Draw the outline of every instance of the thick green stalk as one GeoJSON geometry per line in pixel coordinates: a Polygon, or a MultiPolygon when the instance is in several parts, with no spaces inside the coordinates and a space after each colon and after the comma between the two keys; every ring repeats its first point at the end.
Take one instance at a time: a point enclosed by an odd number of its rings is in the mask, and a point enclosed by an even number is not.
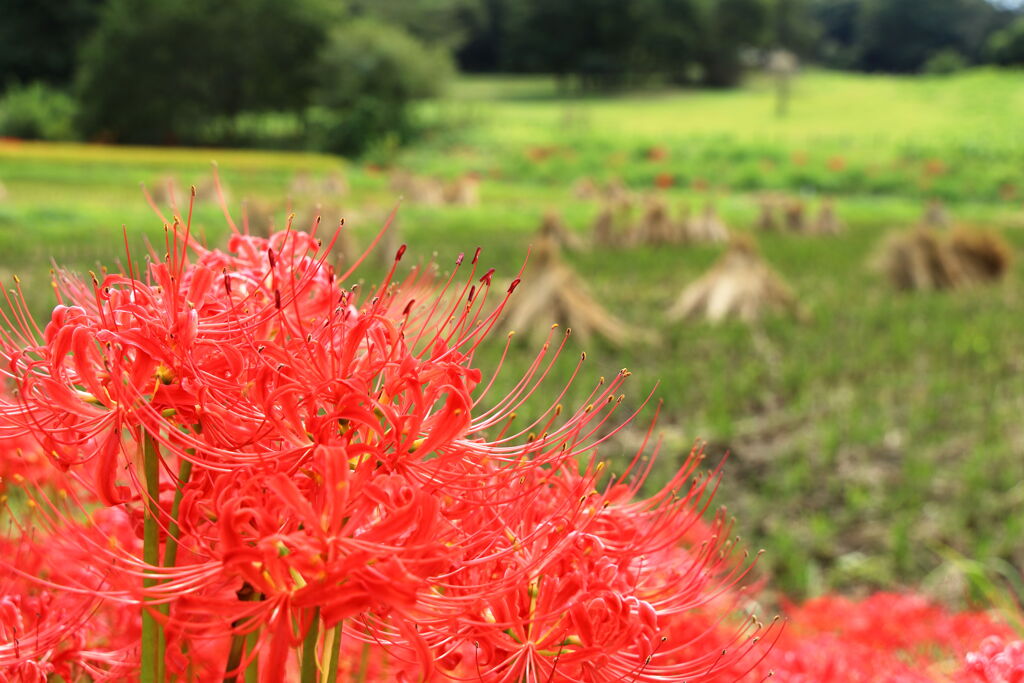
{"type": "MultiPolygon", "coordinates": [[[[157,443],[150,434],[145,434],[143,448],[143,471],[146,488],[146,496],[145,500],[143,560],[148,567],[155,568],[160,567],[159,530],[157,516],[159,512],[159,455],[157,443]]],[[[156,619],[152,611],[144,605],[142,611],[142,630],[140,683],[162,683],[164,679],[163,673],[164,659],[164,635],[162,626],[156,619]]],[[[156,585],[157,581],[153,578],[144,578],[143,587],[148,589],[156,585]]]]}
{"type": "Polygon", "coordinates": [[[315,608],[312,621],[306,635],[303,643],[300,679],[301,683],[317,683],[317,668],[316,647],[319,635],[319,625],[320,617],[319,608],[315,608]]]}
{"type": "Polygon", "coordinates": [[[361,654],[360,664],[360,668],[356,679],[357,683],[365,683],[367,676],[369,665],[370,646],[369,643],[364,643],[361,654]]]}
{"type": "Polygon", "coordinates": [[[325,665],[323,668],[326,673],[326,683],[336,683],[339,665],[340,649],[342,637],[342,623],[340,622],[332,630],[332,636],[329,654],[325,661],[325,665]]]}
{"type": "Polygon", "coordinates": [[[180,528],[178,521],[179,510],[183,494],[183,488],[189,481],[192,469],[192,462],[182,458],[179,467],[177,487],[171,509],[171,517],[168,528],[168,536],[165,548],[164,559],[164,567],[171,567],[175,566],[179,544],[180,528]]]}
{"type": "MultiPolygon", "coordinates": [[[[245,683],[259,683],[258,678],[258,658],[253,658],[245,671],[245,683]]],[[[246,636],[246,652],[250,654],[254,651],[259,637],[259,630],[255,630],[246,636]]]]}
{"type": "MultiPolygon", "coordinates": [[[[178,521],[178,515],[183,493],[183,488],[191,476],[192,463],[187,460],[181,460],[179,467],[177,489],[172,503],[171,516],[168,527],[168,534],[164,548],[163,567],[174,567],[179,546],[180,528],[178,521]]],[[[170,612],[170,603],[163,603],[157,608],[162,615],[168,616],[170,612]]],[[[161,629],[159,652],[165,652],[165,636],[161,629]]],[[[164,667],[162,655],[159,664],[161,671],[164,667]]]]}
{"type": "Polygon", "coordinates": [[[230,647],[228,660],[226,665],[224,683],[237,683],[238,677],[238,669],[240,665],[246,641],[246,636],[237,633],[232,639],[230,647]]]}

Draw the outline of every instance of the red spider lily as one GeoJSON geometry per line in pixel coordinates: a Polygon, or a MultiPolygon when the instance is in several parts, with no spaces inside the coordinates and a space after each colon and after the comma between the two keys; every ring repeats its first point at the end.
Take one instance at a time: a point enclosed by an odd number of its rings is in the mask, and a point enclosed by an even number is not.
{"type": "Polygon", "coordinates": [[[909,653],[937,646],[944,649],[963,652],[986,636],[994,634],[1007,635],[1013,632],[984,613],[966,613],[954,614],[918,595],[881,592],[873,595],[860,602],[837,596],[827,596],[812,600],[789,613],[794,622],[808,631],[841,633],[844,640],[879,649],[904,651],[909,653]]]}
{"type": "Polygon", "coordinates": [[[827,597],[795,609],[787,632],[736,616],[749,570],[723,514],[704,522],[720,472],[703,473],[697,451],[657,494],[638,497],[655,458],[643,448],[614,475],[595,454],[633,415],[619,417],[626,371],[599,382],[579,409],[562,407],[568,386],[555,392],[549,408],[518,429],[513,416],[544,384],[566,343],[553,332],[520,381],[502,398],[489,395],[495,381],[474,365],[474,352],[491,331],[513,286],[491,306],[492,270],[479,275],[479,255],[458,260],[446,281],[423,268],[396,282],[401,249],[383,283],[366,295],[345,284],[353,272],[336,274],[317,232],[282,231],[266,239],[235,233],[226,252],[206,249],[192,240],[188,218],[168,223],[166,257],[152,256],[147,269],[83,281],[63,272],[56,277],[59,303],[45,329],[39,330],[16,300],[2,317],[0,359],[18,391],[0,402],[0,437],[23,445],[30,438],[58,476],[82,484],[105,508],[68,486],[55,494],[31,493],[33,526],[0,543],[0,680],[103,680],[164,674],[171,680],[235,680],[245,671],[273,681],[315,677],[370,681],[472,680],[513,683],[635,681],[731,681],[750,677],[802,682],[941,680],[963,660],[963,681],[1019,681],[1019,646],[983,637],[1009,638],[1008,630],[983,615],[951,615],[919,598],[881,594],[861,603],[827,597]],[[757,642],[767,635],[778,643],[770,653],[757,642]]]}
{"type": "MultiPolygon", "coordinates": [[[[727,670],[741,676],[761,626],[751,621],[716,632],[721,616],[733,610],[749,566],[738,558],[724,520],[701,523],[718,476],[700,475],[696,452],[662,491],[647,499],[635,500],[654,459],[638,454],[618,476],[607,476],[594,450],[615,434],[626,371],[597,384],[583,407],[566,411],[560,403],[569,387],[559,390],[550,408],[520,430],[512,431],[512,414],[542,387],[565,342],[548,342],[508,396],[494,400],[472,356],[496,322],[514,284],[494,306],[488,305],[493,272],[477,273],[479,252],[436,286],[422,269],[395,283],[397,261],[378,288],[362,296],[328,265],[329,243],[291,228],[265,239],[236,233],[225,253],[196,245],[186,219],[177,218],[167,228],[167,256],[152,255],[144,277],[134,271],[81,281],[66,273],[57,276],[58,308],[40,331],[16,304],[0,337],[0,354],[19,391],[0,410],[11,435],[32,435],[51,461],[141,529],[145,542],[106,544],[91,530],[75,531],[55,504],[39,521],[60,537],[57,546],[81,548],[81,570],[94,577],[116,571],[119,580],[87,584],[56,573],[40,581],[106,608],[130,606],[143,615],[142,664],[179,678],[232,677],[255,666],[263,680],[285,680],[301,652],[303,676],[317,668],[353,672],[353,648],[368,647],[360,675],[379,670],[382,680],[601,681],[715,680],[727,670]]],[[[137,655],[118,659],[118,667],[140,667],[137,655]]],[[[32,572],[13,562],[7,566],[26,579],[32,572]]],[[[14,654],[10,667],[29,661],[14,654]]]]}
{"type": "Polygon", "coordinates": [[[114,566],[97,566],[91,561],[90,546],[94,544],[106,547],[122,546],[132,552],[140,545],[122,510],[99,510],[86,524],[70,523],[49,534],[26,533],[15,539],[0,538],[0,553],[18,569],[0,580],[0,681],[46,681],[57,675],[68,681],[87,679],[99,681],[122,679],[136,668],[139,613],[100,599],[101,594],[125,590],[124,578],[114,566]]]}
{"type": "Polygon", "coordinates": [[[1021,683],[1024,679],[1024,640],[1007,641],[998,636],[990,636],[983,641],[976,651],[969,652],[965,657],[963,666],[954,679],[959,683],[1021,683]]]}
{"type": "MultiPolygon", "coordinates": [[[[18,424],[5,424],[0,414],[0,494],[6,493],[11,487],[20,488],[26,485],[38,487],[55,488],[67,484],[60,472],[51,466],[48,460],[41,450],[37,441],[28,434],[18,424]]],[[[11,400],[0,387],[0,400],[11,400]]]]}
{"type": "MultiPolygon", "coordinates": [[[[1008,637],[1011,632],[1007,626],[982,613],[953,614],[919,596],[906,594],[878,593],[860,602],[836,596],[825,596],[789,610],[790,624],[758,669],[763,672],[772,671],[776,679],[796,683],[832,683],[890,681],[901,683],[924,683],[948,680],[956,661],[963,659],[967,652],[988,636],[1008,637]]],[[[956,680],[973,680],[962,677],[956,680]]]]}
{"type": "MultiPolygon", "coordinates": [[[[590,481],[568,474],[562,478],[583,483],[579,488],[555,483],[566,495],[543,496],[532,502],[529,510],[495,510],[491,513],[507,533],[507,550],[456,578],[473,581],[469,590],[495,576],[505,585],[476,600],[460,618],[456,638],[450,626],[437,632],[459,656],[448,663],[462,668],[451,677],[466,680],[509,681],[611,681],[710,680],[749,655],[752,633],[740,628],[731,644],[728,635],[696,654],[690,647],[692,639],[673,639],[672,621],[689,618],[721,597],[724,603],[716,606],[724,614],[736,607],[731,587],[743,574],[723,572],[723,567],[737,567],[729,558],[727,530],[720,519],[701,548],[685,549],[682,543],[701,508],[699,503],[707,481],[696,483],[676,506],[652,504],[649,510],[633,509],[613,486],[601,494],[594,492],[590,481]],[[573,501],[577,506],[564,510],[545,509],[544,502],[573,501]]],[[[463,594],[457,585],[447,584],[445,593],[463,594]]],[[[686,473],[670,485],[676,490],[686,473]]]]}

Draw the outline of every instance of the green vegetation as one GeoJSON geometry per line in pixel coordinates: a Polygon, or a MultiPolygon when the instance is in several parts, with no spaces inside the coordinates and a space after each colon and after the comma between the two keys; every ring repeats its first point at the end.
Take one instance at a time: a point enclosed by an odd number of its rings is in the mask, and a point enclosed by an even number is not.
{"type": "Polygon", "coordinates": [[[429,49],[399,28],[371,20],[362,19],[347,23],[335,30],[321,54],[318,70],[318,81],[313,100],[317,108],[309,117],[310,137],[314,148],[345,154],[360,154],[374,145],[388,145],[395,147],[413,138],[414,127],[409,114],[410,105],[414,100],[437,96],[454,71],[449,55],[441,49],[429,49]]]}
{"type": "Polygon", "coordinates": [[[222,119],[229,127],[213,140],[220,143],[232,143],[230,124],[242,113],[280,112],[299,113],[307,105],[314,82],[315,57],[310,59],[310,45],[321,45],[327,33],[326,17],[314,11],[312,0],[284,4],[269,0],[188,1],[173,3],[156,3],[143,0],[109,0],[103,7],[98,26],[82,50],[76,75],[76,87],[81,110],[80,123],[85,138],[124,143],[161,144],[201,144],[203,128],[222,119]],[[186,36],[188,49],[182,47],[186,36]]]}
{"type": "Polygon", "coordinates": [[[408,109],[412,100],[435,95],[452,73],[450,47],[428,46],[400,25],[357,15],[354,8],[321,0],[300,0],[284,3],[268,0],[187,0],[170,4],[151,0],[76,0],[66,17],[56,4],[19,2],[0,34],[11,39],[0,47],[0,136],[28,139],[90,140],[112,143],[313,149],[359,155],[380,145],[395,146],[410,139],[415,131],[408,109]],[[79,30],[73,41],[54,45],[53,35],[79,30]],[[20,34],[8,36],[8,26],[20,28],[20,34]]]}
{"type": "MultiPolygon", "coordinates": [[[[71,0],[59,3],[12,0],[0,28],[0,97],[0,136],[138,144],[300,149],[384,158],[422,131],[410,109],[411,101],[438,93],[449,79],[451,63],[470,73],[504,72],[554,74],[562,93],[631,92],[661,86],[735,87],[755,68],[803,64],[876,72],[947,74],[981,64],[1020,65],[1024,8],[1018,4],[985,0],[930,0],[926,8],[916,0],[418,0],[179,0],[71,0]],[[48,124],[50,109],[59,123],[48,124]]],[[[888,179],[869,177],[855,191],[888,190],[888,179]]],[[[733,165],[749,176],[751,168],[733,165]]]]}
{"type": "MultiPolygon", "coordinates": [[[[1021,264],[1004,286],[941,294],[895,294],[868,265],[886,233],[918,221],[925,197],[942,196],[956,220],[997,228],[1019,249],[1024,247],[1024,144],[1018,124],[1024,114],[1020,76],[1008,72],[970,71],[951,76],[914,79],[811,72],[796,79],[790,117],[775,119],[771,85],[756,80],[740,92],[667,91],[610,98],[562,98],[548,79],[463,79],[450,99],[429,103],[419,114],[435,126],[432,136],[398,157],[403,169],[452,179],[472,171],[482,176],[481,205],[433,207],[407,202],[399,209],[398,228],[414,262],[434,254],[445,270],[458,252],[484,246],[483,262],[511,280],[545,209],[558,207],[573,230],[585,233],[600,207],[596,201],[574,198],[570,188],[578,178],[623,179],[632,190],[653,192],[659,174],[669,174],[675,185],[660,191],[674,206],[715,201],[725,221],[737,231],[751,230],[757,214],[756,189],[775,188],[809,200],[832,194],[848,230],[836,239],[773,233],[757,237],[764,256],[793,286],[805,311],[801,321],[776,316],[753,328],[738,324],[668,324],[663,315],[680,290],[719,256],[720,246],[595,250],[567,255],[601,301],[628,322],[658,333],[659,343],[614,350],[598,341],[588,344],[588,365],[611,372],[624,366],[633,371],[622,412],[638,408],[656,382],[666,471],[699,439],[707,439],[710,463],[729,450],[720,502],[728,505],[747,544],[769,549],[761,564],[779,588],[797,595],[832,588],[931,582],[947,548],[984,563],[1024,565],[1022,516],[1024,371],[1021,334],[1021,264]]],[[[284,221],[285,201],[298,171],[319,180],[341,170],[351,189],[341,200],[357,240],[365,244],[397,200],[385,169],[307,154],[0,143],[0,176],[9,197],[0,202],[0,270],[19,275],[37,313],[46,316],[48,258],[82,270],[118,261],[123,223],[139,255],[144,236],[162,246],[162,228],[136,189],[139,182],[158,185],[169,173],[184,183],[203,184],[216,158],[236,209],[243,198],[278,203],[278,225],[284,221]]],[[[227,232],[216,204],[204,199],[195,213],[199,234],[218,244],[227,232]]],[[[542,405],[571,374],[581,347],[570,339],[563,361],[531,405],[542,405]]],[[[616,463],[642,435],[643,422],[603,450],[616,463]]],[[[507,377],[515,377],[537,350],[516,340],[507,377]]],[[[566,404],[582,402],[590,386],[574,386],[566,404]]]]}
{"type": "Polygon", "coordinates": [[[992,35],[987,46],[993,61],[998,64],[1019,66],[1024,65],[1024,16],[1017,19],[1009,25],[992,35]]]}
{"type": "Polygon", "coordinates": [[[461,167],[524,182],[548,184],[590,175],[599,180],[620,176],[633,187],[651,187],[658,176],[666,173],[677,186],[704,185],[738,192],[777,188],[808,192],[941,198],[960,201],[986,201],[1024,197],[1024,131],[1012,121],[1024,111],[1024,81],[1019,73],[994,70],[975,70],[949,77],[860,77],[813,71],[797,76],[787,117],[775,117],[775,92],[770,79],[753,79],[743,91],[667,91],[610,98],[559,98],[548,80],[524,78],[467,80],[454,90],[455,102],[443,101],[437,114],[443,120],[462,118],[458,137],[438,135],[433,143],[411,151],[409,164],[421,170],[452,174],[461,167]],[[650,158],[654,146],[665,150],[664,158],[650,158]],[[446,150],[453,145],[464,153],[461,159],[446,150]]]}
{"type": "Polygon", "coordinates": [[[69,140],[76,138],[73,123],[76,106],[74,100],[65,93],[37,81],[27,86],[15,86],[8,89],[0,99],[0,131],[5,135],[22,139],[69,140]]]}

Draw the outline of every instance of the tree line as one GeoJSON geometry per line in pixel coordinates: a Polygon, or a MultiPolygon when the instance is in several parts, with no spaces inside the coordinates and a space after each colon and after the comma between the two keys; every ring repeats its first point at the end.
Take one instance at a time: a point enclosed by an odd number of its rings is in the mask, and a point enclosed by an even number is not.
{"type": "Polygon", "coordinates": [[[448,4],[476,8],[460,16],[472,18],[472,30],[461,29],[460,35],[467,36],[457,52],[460,68],[471,71],[534,71],[570,75],[610,84],[644,77],[715,86],[733,86],[740,76],[745,54],[751,62],[772,49],[783,48],[807,61],[834,68],[876,72],[910,73],[987,63],[1024,66],[1024,5],[998,4],[984,0],[630,0],[447,0],[448,4]]]}
{"type": "Polygon", "coordinates": [[[722,88],[735,85],[747,67],[760,64],[773,50],[784,49],[807,61],[835,68],[906,73],[948,71],[974,64],[1024,65],[1024,14],[1020,8],[978,0],[503,0],[164,0],[7,0],[0,32],[0,135],[103,140],[128,143],[304,146],[356,155],[372,146],[401,144],[416,132],[407,107],[412,100],[437,94],[456,67],[469,72],[531,72],[557,75],[564,87],[585,90],[668,83],[722,88]]]}

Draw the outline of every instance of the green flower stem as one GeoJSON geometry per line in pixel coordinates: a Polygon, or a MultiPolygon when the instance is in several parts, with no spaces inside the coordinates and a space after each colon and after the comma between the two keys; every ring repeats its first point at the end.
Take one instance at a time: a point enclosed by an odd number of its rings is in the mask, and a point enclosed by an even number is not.
{"type": "Polygon", "coordinates": [[[168,536],[165,548],[164,567],[174,567],[179,546],[180,530],[178,519],[180,505],[183,495],[183,488],[189,481],[193,465],[191,461],[182,459],[179,465],[177,488],[173,501],[171,511],[171,517],[168,529],[168,536]]]}
{"type": "MultiPolygon", "coordinates": [[[[231,642],[228,659],[225,669],[224,683],[236,683],[239,675],[238,669],[240,665],[243,653],[247,650],[251,652],[258,636],[258,629],[248,634],[235,633],[231,642]]],[[[258,600],[262,598],[248,583],[244,583],[241,589],[237,591],[236,596],[241,601],[258,600]]],[[[245,670],[245,681],[249,683],[251,674],[255,680],[256,670],[256,662],[254,659],[245,670]]],[[[232,627],[238,628],[244,623],[242,619],[232,622],[232,627]]]]}
{"type": "Polygon", "coordinates": [[[301,683],[317,683],[317,667],[316,648],[319,635],[319,628],[320,614],[318,606],[314,611],[313,618],[304,640],[302,650],[301,672],[300,679],[301,683]]]}
{"type": "Polygon", "coordinates": [[[246,642],[246,636],[241,634],[235,634],[232,639],[225,671],[224,683],[236,683],[238,679],[238,672],[237,670],[240,665],[246,642]]]}
{"type": "Polygon", "coordinates": [[[361,654],[360,667],[357,677],[357,683],[365,683],[367,676],[369,665],[370,646],[369,643],[364,643],[361,654]]]}
{"type": "MultiPolygon", "coordinates": [[[[253,657],[245,671],[245,683],[259,683],[258,678],[258,659],[253,657]]],[[[255,650],[259,636],[259,629],[253,631],[246,636],[246,652],[251,653],[255,650]]]]}
{"type": "Polygon", "coordinates": [[[330,648],[330,654],[325,661],[324,671],[326,672],[326,683],[336,683],[339,665],[340,649],[342,637],[342,624],[340,621],[332,630],[332,636],[330,648]]]}
{"type": "MultiPolygon", "coordinates": [[[[160,567],[159,528],[157,517],[159,513],[159,454],[158,445],[151,435],[145,434],[143,448],[143,472],[145,480],[146,492],[143,538],[143,559],[148,568],[160,567]]],[[[164,651],[165,647],[163,627],[156,619],[152,610],[143,604],[142,615],[142,633],[140,683],[162,683],[164,679],[164,651]]],[[[157,584],[156,578],[143,578],[143,588],[151,588],[157,584]]]]}

